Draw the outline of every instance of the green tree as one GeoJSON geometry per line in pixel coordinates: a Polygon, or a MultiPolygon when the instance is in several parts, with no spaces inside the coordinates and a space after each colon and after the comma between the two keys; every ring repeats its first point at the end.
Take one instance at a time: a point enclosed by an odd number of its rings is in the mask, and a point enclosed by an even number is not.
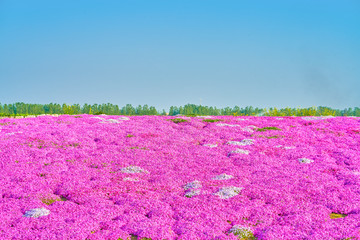
{"type": "Polygon", "coordinates": [[[142,115],[143,113],[141,104],[140,106],[139,104],[136,108],[135,113],[136,111],[136,115],[142,115]]]}
{"type": "Polygon", "coordinates": [[[158,115],[158,113],[155,107],[154,106],[150,106],[149,111],[149,115],[158,115]]]}
{"type": "Polygon", "coordinates": [[[145,104],[142,109],[142,114],[145,115],[150,115],[150,113],[149,106],[146,104],[145,104]]]}

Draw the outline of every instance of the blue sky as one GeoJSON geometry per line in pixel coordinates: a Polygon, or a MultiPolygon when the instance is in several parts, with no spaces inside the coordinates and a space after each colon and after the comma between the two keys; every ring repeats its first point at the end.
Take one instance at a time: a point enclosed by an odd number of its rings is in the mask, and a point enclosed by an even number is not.
{"type": "Polygon", "coordinates": [[[301,107],[324,106],[341,109],[349,107],[360,107],[360,1],[340,0],[336,1],[330,0],[265,0],[249,1],[231,0],[151,0],[123,0],[119,1],[71,0],[52,1],[26,0],[0,0],[0,103],[24,102],[29,103],[80,103],[112,103],[123,107],[127,104],[155,106],[159,110],[191,103],[217,107],[250,106],[262,108],[277,107],[301,107]]]}

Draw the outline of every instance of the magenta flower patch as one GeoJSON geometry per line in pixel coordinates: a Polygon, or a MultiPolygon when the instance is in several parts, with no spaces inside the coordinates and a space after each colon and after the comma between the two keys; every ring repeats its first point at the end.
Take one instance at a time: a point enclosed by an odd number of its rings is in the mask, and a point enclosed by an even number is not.
{"type": "Polygon", "coordinates": [[[130,116],[84,115],[78,116],[60,115],[13,119],[7,118],[0,119],[0,239],[108,239],[112,240],[137,238],[164,239],[259,239],[360,239],[360,119],[347,117],[278,117],[228,116],[178,117],[187,121],[168,121],[174,116],[130,116]]]}

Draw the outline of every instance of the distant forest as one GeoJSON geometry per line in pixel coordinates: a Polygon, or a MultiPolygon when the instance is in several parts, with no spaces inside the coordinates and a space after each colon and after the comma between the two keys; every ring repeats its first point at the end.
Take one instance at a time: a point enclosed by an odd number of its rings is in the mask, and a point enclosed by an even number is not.
{"type": "Polygon", "coordinates": [[[130,104],[127,104],[121,108],[117,105],[108,103],[106,104],[95,104],[91,105],[87,104],[82,105],[76,104],[70,105],[49,103],[51,104],[29,104],[21,102],[18,102],[13,104],[0,104],[0,116],[20,116],[31,115],[54,114],[66,114],[70,115],[87,114],[92,114],[97,115],[101,114],[112,115],[168,115],[172,116],[179,115],[193,116],[206,115],[223,115],[246,116],[330,116],[355,116],[360,117],[360,108],[356,107],[354,109],[350,108],[342,110],[334,109],[327,107],[295,108],[284,108],[280,109],[274,108],[265,109],[259,108],[254,108],[250,106],[243,108],[236,106],[232,108],[228,107],[217,109],[219,108],[192,104],[188,104],[181,107],[171,106],[167,113],[164,109],[160,112],[155,107],[146,105],[134,107],[130,104]]]}

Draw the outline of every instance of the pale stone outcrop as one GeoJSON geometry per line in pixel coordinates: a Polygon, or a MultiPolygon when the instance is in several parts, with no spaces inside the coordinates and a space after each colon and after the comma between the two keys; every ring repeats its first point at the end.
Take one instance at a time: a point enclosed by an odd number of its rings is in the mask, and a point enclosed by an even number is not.
{"type": "Polygon", "coordinates": [[[50,210],[43,208],[36,208],[25,212],[24,217],[30,217],[37,218],[43,216],[49,215],[50,214],[50,210]]]}

